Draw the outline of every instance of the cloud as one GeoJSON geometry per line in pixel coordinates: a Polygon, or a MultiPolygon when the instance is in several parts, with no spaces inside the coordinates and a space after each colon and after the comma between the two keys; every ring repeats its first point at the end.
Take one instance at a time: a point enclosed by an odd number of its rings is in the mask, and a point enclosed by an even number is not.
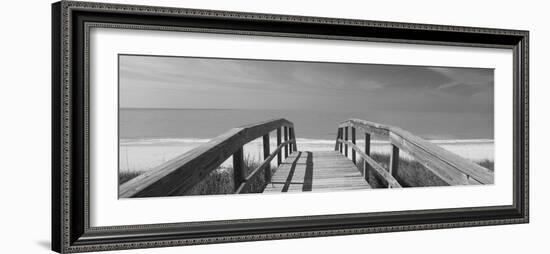
{"type": "Polygon", "coordinates": [[[485,112],[492,115],[493,91],[493,70],[489,69],[360,64],[248,60],[171,57],[120,56],[120,73],[121,107],[150,107],[156,105],[179,108],[210,108],[214,107],[229,108],[304,109],[350,111],[368,108],[389,112],[485,112]]]}

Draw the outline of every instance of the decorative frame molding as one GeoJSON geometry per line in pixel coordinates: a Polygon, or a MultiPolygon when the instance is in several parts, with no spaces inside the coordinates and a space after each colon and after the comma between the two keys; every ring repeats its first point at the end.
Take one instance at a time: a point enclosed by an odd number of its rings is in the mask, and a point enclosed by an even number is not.
{"type": "Polygon", "coordinates": [[[529,222],[529,99],[528,95],[529,49],[529,31],[405,23],[312,17],[203,10],[131,5],[63,1],[52,4],[52,250],[65,253],[232,242],[266,240],[431,229],[524,223],[529,222]],[[91,27],[204,32],[289,37],[371,41],[436,45],[444,45],[514,49],[514,201],[512,206],[475,207],[463,208],[313,216],[163,224],[104,227],[89,227],[88,112],[88,75],[89,31],[91,27]]]}

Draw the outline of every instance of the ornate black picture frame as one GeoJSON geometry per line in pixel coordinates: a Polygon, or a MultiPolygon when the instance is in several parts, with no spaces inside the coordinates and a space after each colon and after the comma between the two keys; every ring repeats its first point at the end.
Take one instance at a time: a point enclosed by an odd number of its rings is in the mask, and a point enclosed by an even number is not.
{"type": "Polygon", "coordinates": [[[251,241],[400,231],[522,223],[529,222],[529,183],[528,82],[529,62],[528,31],[357,20],[247,13],[130,5],[62,1],[53,4],[52,9],[52,250],[63,253],[188,245],[243,241],[251,241]],[[110,27],[134,29],[220,33],[306,38],[384,42],[432,45],[447,45],[513,49],[513,206],[465,207],[461,208],[310,216],[256,219],[101,227],[91,227],[89,223],[90,200],[89,185],[89,142],[88,71],[86,63],[89,51],[86,35],[91,27],[110,27]]]}

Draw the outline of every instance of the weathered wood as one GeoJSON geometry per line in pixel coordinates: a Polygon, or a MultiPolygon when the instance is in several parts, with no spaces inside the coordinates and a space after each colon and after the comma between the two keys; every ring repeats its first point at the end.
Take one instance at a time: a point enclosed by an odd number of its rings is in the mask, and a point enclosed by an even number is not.
{"type": "Polygon", "coordinates": [[[360,190],[369,189],[370,187],[352,162],[337,151],[318,151],[313,152],[296,152],[290,155],[285,161],[275,172],[272,178],[272,182],[265,188],[264,193],[276,193],[284,191],[287,192],[301,192],[305,191],[320,192],[328,192],[346,190],[360,190]]]}
{"type": "MultiPolygon", "coordinates": [[[[281,128],[279,127],[276,132],[277,136],[277,146],[279,147],[281,144],[281,128]]],[[[280,150],[279,151],[277,155],[277,165],[280,165],[282,162],[282,154],[280,150]]]]}
{"type": "MultiPolygon", "coordinates": [[[[339,145],[339,152],[342,153],[343,153],[343,144],[341,142],[337,142],[339,145]]],[[[339,132],[340,136],[339,139],[343,139],[343,128],[339,128],[340,132],[340,134],[339,132]]]]}
{"type": "Polygon", "coordinates": [[[243,156],[243,149],[242,147],[236,151],[233,155],[233,175],[235,190],[236,191],[240,185],[244,182],[246,178],[248,173],[246,168],[245,168],[243,156]]]}
{"type": "MultiPolygon", "coordinates": [[[[292,142],[290,143],[289,144],[289,153],[291,153],[295,151],[296,151],[295,145],[296,144],[292,142]]],[[[294,128],[289,128],[289,139],[291,140],[295,139],[294,134],[294,128]]]]}
{"type": "MultiPolygon", "coordinates": [[[[356,131],[355,127],[351,127],[351,136],[352,142],[355,146],[356,142],[356,131]]],[[[356,154],[355,149],[352,149],[352,161],[354,164],[358,164],[356,162],[356,154]]]]}
{"type": "Polygon", "coordinates": [[[306,158],[306,168],[304,176],[304,183],[302,189],[303,192],[312,191],[313,182],[314,176],[313,157],[313,153],[311,152],[305,152],[307,153],[306,158]]]}
{"type": "Polygon", "coordinates": [[[249,125],[233,129],[186,153],[179,156],[123,184],[119,188],[119,197],[123,198],[134,197],[166,196],[183,195],[194,186],[207,176],[213,170],[217,168],[228,158],[245,144],[278,128],[284,126],[292,126],[292,123],[284,119],[276,119],[249,125]]]}
{"type": "Polygon", "coordinates": [[[341,134],[341,128],[338,128],[337,131],[336,140],[334,149],[335,151],[339,151],[340,142],[339,144],[338,140],[342,137],[340,136],[341,134]]]}
{"type": "MultiPolygon", "coordinates": [[[[371,138],[369,133],[365,133],[365,144],[364,153],[368,156],[370,157],[370,138],[371,138]]],[[[368,180],[369,169],[370,167],[369,162],[368,164],[367,160],[364,160],[364,164],[363,167],[364,171],[363,174],[366,180],[368,180]]]]}
{"type": "Polygon", "coordinates": [[[494,180],[494,176],[492,172],[468,160],[462,158],[437,146],[412,135],[404,131],[400,130],[397,134],[392,132],[391,139],[391,143],[410,154],[419,162],[439,176],[451,185],[464,184],[462,185],[475,184],[492,184],[494,180]]]}
{"type": "MultiPolygon", "coordinates": [[[[265,162],[270,156],[271,155],[270,150],[270,138],[269,134],[267,134],[263,136],[263,156],[265,162]]],[[[265,168],[264,177],[265,183],[269,183],[271,176],[271,167],[269,162],[265,168]]]]}
{"type": "Polygon", "coordinates": [[[273,160],[279,151],[283,151],[282,150],[284,146],[285,145],[293,141],[294,140],[289,140],[285,142],[284,142],[273,151],[262,163],[259,167],[250,172],[245,180],[245,183],[249,181],[257,175],[263,169],[273,160]]]}
{"type": "MultiPolygon", "coordinates": [[[[284,140],[285,142],[288,141],[288,127],[285,126],[284,129],[284,140]]],[[[288,143],[287,144],[284,148],[285,158],[287,158],[289,153],[288,152],[288,143]]]]}
{"type": "MultiPolygon", "coordinates": [[[[235,192],[236,193],[245,193],[247,189],[248,185],[248,184],[252,179],[256,177],[258,173],[265,170],[270,167],[270,163],[277,155],[282,149],[286,143],[292,142],[294,140],[290,140],[286,142],[281,144],[270,154],[264,160],[258,167],[248,174],[248,175],[240,185],[235,192]]],[[[270,182],[271,180],[271,176],[269,180],[270,182]]],[[[271,170],[269,173],[271,174],[271,170]]],[[[266,180],[266,184],[268,183],[266,180]]]]}
{"type": "MultiPolygon", "coordinates": [[[[343,154],[343,143],[340,142],[339,145],[340,143],[340,153],[343,154]]],[[[340,138],[343,139],[343,131],[344,131],[342,127],[341,129],[340,138]]]]}
{"type": "MultiPolygon", "coordinates": [[[[293,144],[291,143],[289,143],[288,146],[289,153],[290,155],[293,151],[293,146],[292,148],[293,144]]],[[[292,128],[288,128],[288,135],[289,139],[292,139],[292,128]]]]}
{"type": "MultiPolygon", "coordinates": [[[[493,184],[494,180],[494,173],[487,169],[469,160],[463,158],[421,138],[401,129],[393,127],[392,129],[393,137],[400,136],[401,140],[405,140],[417,149],[412,150],[422,150],[427,152],[430,157],[435,157],[447,164],[478,182],[484,184],[493,184]]],[[[393,141],[398,141],[394,137],[393,141]]]]}
{"type": "Polygon", "coordinates": [[[396,146],[392,144],[391,147],[392,147],[392,151],[390,155],[389,170],[391,175],[395,176],[397,173],[399,166],[399,148],[396,146]]]}
{"type": "MultiPolygon", "coordinates": [[[[347,160],[352,166],[356,161],[356,153],[365,159],[365,171],[362,178],[368,175],[367,171],[372,168],[375,172],[382,167],[374,162],[366,152],[370,152],[370,135],[389,136],[392,144],[392,161],[389,169],[396,179],[406,181],[406,186],[415,186],[412,184],[427,185],[489,184],[494,183],[494,174],[489,170],[396,127],[388,126],[357,119],[351,119],[339,125],[334,154],[340,154],[344,152],[346,159],[348,155],[348,146],[352,146],[352,160],[347,160]],[[399,161],[398,157],[399,149],[413,156],[413,157],[426,168],[411,170],[398,170],[397,166],[399,161]],[[358,129],[368,134],[368,143],[366,138],[365,153],[356,147],[356,129],[358,129]],[[348,140],[348,128],[352,128],[352,141],[348,140]],[[422,181],[422,176],[434,176],[432,180],[422,181]]],[[[273,159],[277,155],[279,168],[284,168],[282,153],[282,145],[285,149],[285,157],[291,157],[297,149],[294,127],[292,123],[284,119],[277,119],[235,128],[190,151],[123,184],[119,188],[120,197],[138,197],[184,195],[194,186],[206,177],[230,156],[236,154],[236,183],[245,182],[248,177],[239,164],[238,158],[242,155],[242,149],[243,145],[259,137],[269,138],[268,133],[277,129],[277,144],[280,149],[267,157],[273,159]],[[281,128],[284,128],[284,142],[281,141],[281,128]]],[[[348,168],[341,160],[326,157],[316,166],[323,172],[312,174],[321,177],[340,172],[339,167],[348,168]]],[[[258,170],[266,170],[265,166],[258,170]]],[[[270,154],[268,150],[264,155],[270,154]]]]}
{"type": "MultiPolygon", "coordinates": [[[[426,170],[420,169],[415,173],[396,170],[393,176],[398,176],[419,178],[424,177],[427,182],[422,182],[422,179],[408,179],[410,184],[417,184],[438,185],[444,184],[448,185],[469,184],[492,184],[494,181],[494,173],[487,169],[482,167],[477,164],[465,159],[423,139],[399,128],[392,126],[384,125],[359,119],[350,119],[339,124],[339,128],[354,127],[372,135],[384,137],[389,137],[393,144],[398,148],[410,154],[420,163],[426,168],[426,170]]],[[[393,162],[392,166],[398,164],[393,162]]],[[[369,168],[365,167],[366,171],[369,168]]]]}
{"type": "MultiPolygon", "coordinates": [[[[298,152],[296,156],[292,162],[286,178],[285,183],[281,191],[283,192],[287,192],[290,187],[290,186],[292,183],[292,182],[296,168],[298,161],[300,158],[302,154],[302,152],[298,152]]],[[[303,183],[302,184],[303,186],[303,183]]]]}
{"type": "Polygon", "coordinates": [[[339,127],[353,127],[361,129],[363,132],[378,136],[384,138],[385,138],[389,137],[389,132],[390,128],[389,126],[363,120],[359,119],[350,119],[341,123],[340,123],[339,127]]]}
{"type": "MultiPolygon", "coordinates": [[[[344,127],[344,134],[345,132],[344,137],[345,141],[349,140],[348,139],[348,127],[346,127],[348,126],[344,127]]],[[[344,154],[347,159],[348,155],[348,147],[347,143],[344,143],[345,148],[344,149],[345,154],[344,152],[344,154]]]]}
{"type": "Polygon", "coordinates": [[[341,142],[348,144],[351,148],[351,149],[356,151],[363,160],[372,168],[387,182],[388,187],[396,188],[400,188],[401,184],[386,170],[384,168],[368,155],[362,151],[360,149],[357,145],[354,144],[349,141],[341,140],[341,142]]]}
{"type": "MultiPolygon", "coordinates": [[[[398,147],[404,151],[410,154],[414,159],[425,167],[429,171],[442,180],[448,185],[466,185],[478,183],[469,181],[467,176],[452,166],[448,164],[443,161],[438,157],[434,157],[427,151],[422,149],[403,139],[399,136],[392,133],[391,136],[391,140],[392,144],[398,147]]],[[[421,183],[422,185],[426,184],[427,185],[430,183],[421,183]]],[[[429,179],[429,177],[424,177],[425,179],[429,179]]]]}
{"type": "Polygon", "coordinates": [[[290,134],[292,134],[290,138],[293,142],[292,141],[293,147],[293,151],[291,151],[291,153],[297,151],[298,151],[298,149],[296,141],[296,137],[295,128],[292,128],[292,133],[290,134]]]}

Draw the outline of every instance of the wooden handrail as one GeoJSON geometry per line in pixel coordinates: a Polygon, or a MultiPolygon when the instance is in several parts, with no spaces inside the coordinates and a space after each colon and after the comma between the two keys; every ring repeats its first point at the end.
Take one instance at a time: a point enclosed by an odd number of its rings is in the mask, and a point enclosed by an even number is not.
{"type": "MultiPolygon", "coordinates": [[[[119,197],[125,198],[132,197],[175,196],[184,195],[193,187],[208,176],[210,172],[216,169],[228,158],[233,155],[234,165],[235,191],[245,182],[249,179],[249,175],[244,171],[242,163],[242,149],[245,144],[260,137],[264,137],[264,141],[269,139],[269,132],[276,130],[279,135],[281,127],[287,134],[283,143],[279,144],[277,149],[274,153],[280,154],[281,147],[288,149],[290,145],[290,153],[297,148],[294,133],[294,128],[293,123],[285,119],[276,119],[231,129],[227,132],[194,149],[171,160],[123,184],[119,188],[119,197]]],[[[271,161],[274,157],[272,153],[269,153],[269,142],[264,143],[264,155],[271,154],[265,160],[271,161]]],[[[269,163],[263,162],[261,168],[270,170],[269,163]]],[[[256,169],[253,174],[257,173],[256,169]]]]}
{"type": "Polygon", "coordinates": [[[388,182],[388,186],[392,187],[390,183],[394,181],[394,177],[407,174],[399,171],[399,151],[402,150],[408,153],[428,170],[430,174],[435,176],[440,179],[439,181],[449,185],[490,184],[494,183],[494,173],[487,169],[473,162],[463,158],[440,147],[397,127],[371,122],[359,119],[350,119],[339,124],[337,141],[335,146],[335,150],[342,152],[341,144],[352,147],[353,157],[356,151],[365,161],[365,167],[370,166],[388,182]],[[368,153],[362,151],[355,144],[354,140],[351,142],[341,139],[342,132],[347,132],[347,128],[352,128],[352,134],[357,129],[362,130],[366,135],[366,140],[365,149],[370,151],[370,135],[374,135],[389,139],[392,149],[390,156],[389,171],[391,178],[385,173],[380,172],[380,165],[373,160],[368,153]]]}
{"type": "Polygon", "coordinates": [[[339,142],[345,143],[351,147],[353,151],[357,152],[357,154],[361,157],[381,176],[387,181],[388,185],[388,187],[395,188],[400,188],[402,187],[396,179],[387,171],[373,159],[359,148],[358,146],[349,141],[344,141],[346,140],[339,139],[339,142]]]}
{"type": "MultiPolygon", "coordinates": [[[[288,144],[291,144],[296,141],[293,138],[292,140],[288,140],[277,147],[274,152],[268,155],[265,159],[263,163],[261,164],[247,176],[237,189],[238,190],[234,193],[245,193],[248,186],[251,181],[252,180],[256,177],[259,172],[265,171],[269,167],[271,162],[274,158],[279,152],[284,147],[288,144]]],[[[268,183],[270,179],[270,177],[266,177],[266,183],[268,183]]]]}

